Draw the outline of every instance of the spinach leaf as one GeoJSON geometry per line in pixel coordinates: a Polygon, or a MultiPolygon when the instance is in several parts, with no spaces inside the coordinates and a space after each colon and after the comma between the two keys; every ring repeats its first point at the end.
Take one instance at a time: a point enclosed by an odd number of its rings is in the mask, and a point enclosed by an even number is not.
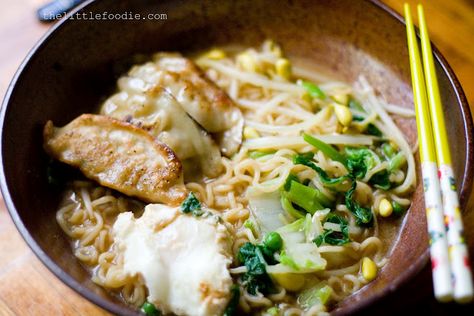
{"type": "Polygon", "coordinates": [[[204,213],[203,212],[201,208],[201,204],[199,201],[191,191],[188,196],[183,202],[181,205],[181,211],[184,213],[191,213],[195,216],[200,216],[204,213]]]}
{"type": "Polygon", "coordinates": [[[375,156],[376,154],[369,149],[365,147],[356,148],[350,147],[346,147],[345,151],[347,158],[348,163],[347,164],[350,173],[359,179],[364,177],[367,171],[374,167],[377,163],[375,156]]]}
{"type": "Polygon", "coordinates": [[[340,183],[349,178],[348,177],[347,175],[335,178],[331,178],[324,170],[316,165],[312,160],[313,156],[314,158],[314,153],[309,152],[311,153],[298,154],[293,157],[293,163],[295,164],[299,164],[307,166],[311,168],[316,171],[319,175],[321,179],[322,182],[327,185],[335,185],[340,183]]]}
{"type": "Polygon", "coordinates": [[[369,181],[369,183],[377,188],[384,190],[389,190],[391,186],[391,184],[389,180],[389,173],[387,170],[383,170],[379,172],[378,172],[371,177],[369,181]]]}
{"type": "Polygon", "coordinates": [[[231,298],[223,314],[223,316],[231,316],[236,314],[238,305],[239,304],[240,294],[240,290],[238,285],[234,284],[231,288],[231,298]]]}
{"type": "Polygon", "coordinates": [[[317,236],[313,241],[318,247],[324,243],[332,245],[344,245],[350,241],[349,234],[348,222],[342,217],[338,215],[333,213],[329,213],[325,218],[325,222],[335,223],[340,225],[341,231],[334,231],[330,229],[325,229],[323,233],[317,236]]]}
{"type": "Polygon", "coordinates": [[[345,202],[346,206],[356,218],[356,224],[359,226],[371,227],[373,223],[373,215],[370,209],[365,208],[361,206],[353,200],[353,194],[356,188],[357,184],[356,180],[354,178],[350,189],[346,192],[345,197],[345,202]]]}
{"type": "Polygon", "coordinates": [[[262,249],[264,249],[267,259],[270,251],[273,256],[273,252],[265,247],[260,245],[254,245],[247,241],[239,250],[238,257],[239,261],[245,265],[248,271],[241,277],[247,290],[250,294],[255,295],[259,292],[263,294],[271,293],[274,289],[272,281],[266,271],[266,263],[262,249]]]}
{"type": "Polygon", "coordinates": [[[375,124],[369,123],[366,130],[367,134],[380,137],[384,134],[374,125],[375,124]]]}

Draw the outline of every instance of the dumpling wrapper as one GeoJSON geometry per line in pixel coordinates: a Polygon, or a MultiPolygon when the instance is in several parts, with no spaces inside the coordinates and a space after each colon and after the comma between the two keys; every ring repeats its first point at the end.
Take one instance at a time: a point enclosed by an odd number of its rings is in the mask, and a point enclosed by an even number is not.
{"type": "Polygon", "coordinates": [[[124,77],[119,80],[119,92],[105,102],[100,110],[101,114],[124,120],[146,130],[152,135],[169,146],[177,155],[184,165],[186,179],[197,177],[199,169],[206,176],[211,178],[217,176],[222,169],[220,152],[213,140],[184,110],[179,102],[166,90],[162,86],[145,87],[141,85],[145,83],[140,79],[124,77]]]}
{"type": "Polygon", "coordinates": [[[142,65],[135,66],[129,71],[128,76],[119,79],[119,89],[123,91],[131,88],[136,91],[144,90],[155,85],[159,85],[167,89],[177,100],[188,114],[207,131],[211,133],[217,142],[222,153],[229,157],[238,151],[242,142],[243,118],[242,113],[226,93],[210,80],[206,76],[194,62],[176,53],[159,53],[154,55],[153,62],[148,62],[142,65]]]}
{"type": "Polygon", "coordinates": [[[181,162],[170,148],[165,144],[155,139],[144,130],[136,127],[131,124],[100,115],[83,114],[62,128],[55,128],[51,120],[47,122],[44,128],[44,148],[52,157],[70,165],[79,168],[85,176],[96,181],[103,186],[111,188],[130,196],[134,196],[149,202],[160,202],[172,205],[177,205],[185,199],[187,192],[183,182],[183,174],[181,162]]]}

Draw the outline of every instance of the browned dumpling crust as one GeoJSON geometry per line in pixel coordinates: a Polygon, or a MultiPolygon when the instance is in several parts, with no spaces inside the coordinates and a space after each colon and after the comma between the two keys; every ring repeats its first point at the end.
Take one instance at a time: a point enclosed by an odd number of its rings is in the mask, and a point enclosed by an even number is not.
{"type": "Polygon", "coordinates": [[[102,185],[116,190],[127,195],[137,197],[145,201],[173,205],[179,205],[186,196],[186,189],[183,182],[183,172],[181,162],[172,150],[165,144],[155,139],[144,130],[125,122],[101,115],[83,114],[62,128],[54,127],[53,122],[49,120],[45,125],[43,133],[45,150],[54,158],[80,169],[85,176],[96,181],[102,185]]]}

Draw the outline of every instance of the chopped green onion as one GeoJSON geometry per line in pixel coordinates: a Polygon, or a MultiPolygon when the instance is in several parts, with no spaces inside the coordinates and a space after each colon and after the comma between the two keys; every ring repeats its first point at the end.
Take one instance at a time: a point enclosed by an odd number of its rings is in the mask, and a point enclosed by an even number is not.
{"type": "Polygon", "coordinates": [[[291,183],[292,181],[299,182],[299,180],[297,176],[293,174],[290,173],[285,182],[283,187],[285,191],[289,191],[291,186],[291,183]]]}
{"type": "Polygon", "coordinates": [[[395,154],[395,148],[389,143],[384,143],[382,146],[382,150],[385,155],[388,159],[392,158],[395,154]]]}
{"type": "Polygon", "coordinates": [[[287,194],[286,192],[282,192],[281,197],[281,204],[284,210],[291,216],[297,219],[306,217],[304,216],[306,215],[302,212],[294,208],[291,201],[288,199],[287,194]]]}
{"type": "Polygon", "coordinates": [[[203,213],[200,202],[199,201],[191,191],[188,196],[181,205],[181,211],[184,213],[191,213],[195,216],[201,216],[203,213]]]}
{"type": "Polygon", "coordinates": [[[400,152],[397,154],[392,158],[390,160],[388,169],[391,171],[397,170],[398,169],[405,163],[406,159],[402,152],[400,152]]]}
{"type": "Polygon", "coordinates": [[[297,82],[306,89],[309,95],[314,98],[318,98],[323,100],[326,99],[326,95],[318,86],[313,83],[308,81],[301,80],[297,82]]]}
{"type": "Polygon", "coordinates": [[[338,161],[344,164],[345,165],[347,165],[347,160],[344,156],[343,154],[342,154],[333,147],[330,145],[308,134],[304,133],[303,136],[304,140],[322,152],[328,157],[333,160],[338,161]]]}
{"type": "Polygon", "coordinates": [[[295,181],[291,181],[290,189],[287,195],[288,199],[295,204],[301,207],[309,213],[313,215],[315,211],[320,210],[324,208],[317,199],[317,193],[321,193],[316,189],[312,188],[299,183],[295,181]]]}

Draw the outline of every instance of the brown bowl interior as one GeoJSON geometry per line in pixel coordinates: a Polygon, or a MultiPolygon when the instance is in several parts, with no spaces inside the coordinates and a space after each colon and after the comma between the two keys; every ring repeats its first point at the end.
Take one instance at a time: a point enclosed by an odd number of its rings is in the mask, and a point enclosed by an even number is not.
{"type": "MultiPolygon", "coordinates": [[[[83,12],[131,12],[145,15],[149,13],[167,13],[168,19],[164,21],[139,20],[89,21],[81,20],[65,21],[56,26],[28,57],[15,78],[5,98],[2,143],[2,158],[4,173],[2,187],[8,207],[20,231],[41,260],[61,279],[84,296],[110,311],[120,314],[134,314],[131,310],[90,281],[89,276],[74,257],[67,240],[54,219],[58,201],[58,192],[51,189],[46,183],[46,166],[48,159],[42,149],[41,130],[46,121],[52,119],[58,126],[66,123],[81,113],[93,111],[103,97],[112,91],[117,74],[127,69],[116,64],[125,65],[132,54],[168,50],[194,50],[219,45],[256,46],[269,37],[281,43],[288,56],[302,58],[345,81],[352,82],[361,74],[390,102],[412,108],[412,96],[404,24],[374,1],[333,1],[209,1],[202,3],[187,1],[121,1],[103,0],[88,4],[83,12]]],[[[388,263],[374,282],[340,304],[335,312],[345,313],[357,310],[396,289],[399,285],[419,271],[427,262],[427,237],[421,188],[418,184],[412,206],[403,222],[403,226],[388,263]]],[[[470,115],[460,90],[445,64],[437,59],[436,64],[444,103],[449,135],[454,141],[450,142],[451,150],[458,158],[453,162],[463,202],[471,183],[466,176],[471,167],[469,153],[471,144],[470,115]]],[[[411,143],[415,144],[416,130],[414,120],[398,120],[411,143]]]]}

